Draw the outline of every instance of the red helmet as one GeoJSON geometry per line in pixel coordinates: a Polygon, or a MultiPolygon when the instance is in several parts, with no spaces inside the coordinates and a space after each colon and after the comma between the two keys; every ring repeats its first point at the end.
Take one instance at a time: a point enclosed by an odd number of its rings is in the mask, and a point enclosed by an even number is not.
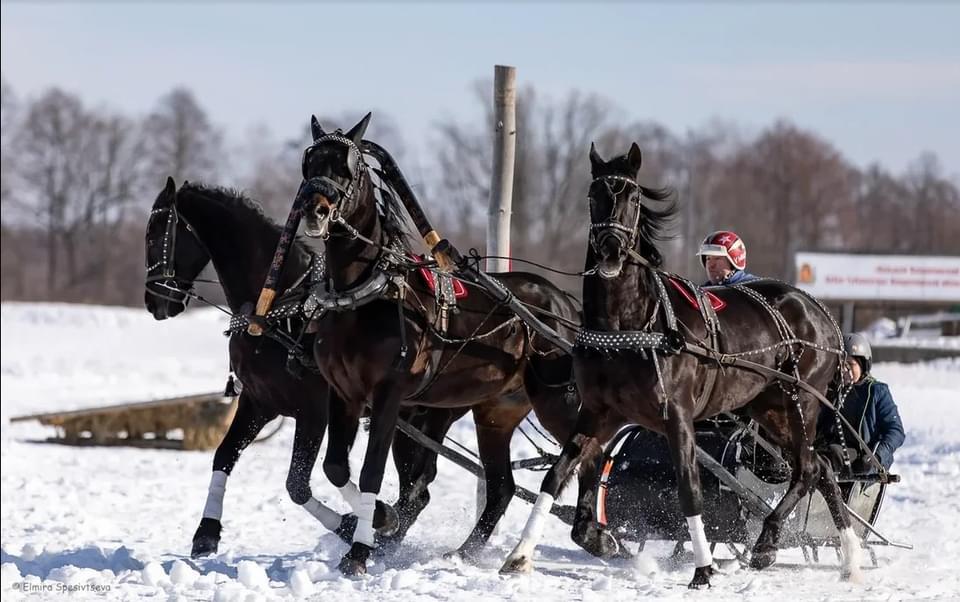
{"type": "Polygon", "coordinates": [[[744,270],[746,266],[746,248],[740,237],[732,231],[717,231],[707,236],[700,245],[698,254],[705,265],[707,256],[718,256],[725,257],[736,270],[744,270]]]}

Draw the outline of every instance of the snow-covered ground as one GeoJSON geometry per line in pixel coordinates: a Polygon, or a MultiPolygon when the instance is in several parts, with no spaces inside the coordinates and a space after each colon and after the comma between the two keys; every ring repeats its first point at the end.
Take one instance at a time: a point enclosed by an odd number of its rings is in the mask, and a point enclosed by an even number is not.
{"type": "MultiPolygon", "coordinates": [[[[366,578],[341,578],[335,567],[347,547],[288,499],[284,486],[293,430],[288,425],[276,437],[248,449],[228,482],[220,554],[197,562],[189,559],[190,542],[205,500],[212,453],[113,448],[76,448],[27,442],[51,435],[51,430],[33,423],[8,423],[11,416],[216,390],[222,387],[227,363],[223,316],[203,309],[169,321],[157,323],[143,310],[60,305],[2,304],[2,423],[0,441],[2,456],[2,599],[47,599],[70,595],[72,599],[188,599],[247,600],[310,596],[326,600],[489,600],[493,599],[588,600],[651,598],[852,600],[959,599],[960,581],[956,566],[960,553],[960,419],[960,361],[951,358],[920,365],[879,364],[874,373],[890,384],[907,428],[907,440],[894,465],[904,482],[891,487],[878,527],[893,539],[914,543],[915,550],[879,549],[881,568],[866,570],[867,585],[841,583],[833,554],[822,555],[820,565],[804,566],[799,550],[782,551],[776,566],[764,572],[735,569],[715,578],[712,591],[687,591],[692,564],[672,568],[664,562],[670,544],[650,545],[636,560],[601,562],[578,549],[559,520],[549,518],[534,575],[502,578],[496,569],[517,540],[531,506],[515,499],[477,567],[441,558],[464,540],[474,521],[474,479],[464,471],[441,459],[433,499],[396,557],[374,561],[366,578]]],[[[342,510],[347,508],[317,469],[313,484],[317,496],[342,510]]],[[[475,449],[472,423],[467,419],[454,426],[452,437],[475,449]]],[[[542,473],[517,472],[519,483],[536,490],[542,473]]],[[[518,435],[514,440],[515,458],[531,455],[531,447],[518,435]]],[[[396,477],[388,472],[382,497],[396,499],[396,477]]],[[[355,470],[364,446],[362,440],[354,451],[355,470]]],[[[571,491],[561,501],[571,503],[571,491]]]]}

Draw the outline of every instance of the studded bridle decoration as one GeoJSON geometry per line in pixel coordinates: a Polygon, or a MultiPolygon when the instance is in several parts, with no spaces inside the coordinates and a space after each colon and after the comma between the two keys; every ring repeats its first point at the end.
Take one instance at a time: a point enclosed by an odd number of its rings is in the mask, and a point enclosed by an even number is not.
{"type": "MultiPolygon", "coordinates": [[[[620,195],[627,190],[627,185],[632,185],[632,191],[625,201],[635,204],[635,212],[632,226],[628,226],[616,221],[608,221],[591,223],[590,227],[589,240],[595,251],[600,253],[601,234],[605,231],[612,230],[625,233],[627,239],[625,250],[634,248],[638,239],[641,213],[640,205],[641,201],[641,190],[639,185],[634,179],[619,175],[605,175],[594,178],[590,186],[598,182],[603,182],[612,198],[613,205],[610,214],[610,218],[616,214],[620,195]],[[616,191],[610,182],[620,183],[621,187],[616,191]]],[[[595,205],[595,200],[591,192],[588,196],[591,206],[595,205]]]]}
{"type": "Polygon", "coordinates": [[[161,258],[155,263],[146,265],[145,288],[148,294],[167,301],[187,306],[190,299],[190,290],[181,289],[176,282],[175,258],[176,238],[177,228],[180,218],[174,203],[168,207],[162,207],[154,209],[150,212],[150,219],[167,212],[167,219],[162,240],[161,258]],[[178,298],[168,293],[176,293],[182,296],[178,298]],[[154,274],[158,269],[159,273],[154,274]]]}
{"type": "Polygon", "coordinates": [[[326,134],[315,139],[312,145],[305,149],[302,161],[302,173],[304,180],[309,180],[307,170],[310,157],[319,147],[328,142],[333,142],[347,146],[347,168],[350,174],[350,181],[345,187],[326,175],[319,178],[326,181],[340,193],[340,197],[336,202],[338,213],[351,214],[353,207],[364,185],[364,178],[367,168],[362,151],[354,141],[347,137],[338,129],[334,133],[326,134]]]}

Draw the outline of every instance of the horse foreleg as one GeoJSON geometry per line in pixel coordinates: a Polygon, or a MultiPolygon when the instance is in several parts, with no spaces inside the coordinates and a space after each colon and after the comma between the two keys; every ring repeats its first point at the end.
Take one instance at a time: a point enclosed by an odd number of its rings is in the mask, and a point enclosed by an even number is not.
{"type": "Polygon", "coordinates": [[[541,485],[540,493],[536,501],[517,545],[507,558],[499,571],[503,574],[524,573],[533,570],[533,555],[543,533],[543,523],[562,487],[572,474],[583,451],[594,443],[598,428],[599,418],[584,405],[578,417],[577,423],[570,437],[566,442],[558,459],[545,476],[541,485]]]}
{"type": "Polygon", "coordinates": [[[830,462],[820,456],[816,456],[820,469],[820,475],[816,486],[823,496],[826,502],[839,533],[842,556],[842,578],[856,582],[862,582],[863,577],[861,572],[862,554],[862,545],[860,539],[853,530],[849,514],[844,506],[841,492],[837,482],[830,462]]]}
{"type": "Polygon", "coordinates": [[[375,544],[375,535],[373,523],[378,494],[382,483],[387,457],[396,426],[403,389],[398,386],[394,378],[387,378],[376,386],[374,392],[369,437],[359,481],[360,491],[359,502],[356,508],[357,524],[353,536],[353,542],[349,551],[342,559],[338,567],[344,575],[356,575],[366,573],[366,562],[375,544]]]}
{"type": "Polygon", "coordinates": [[[239,397],[237,410],[227,432],[214,454],[211,479],[200,523],[193,537],[191,557],[195,558],[217,552],[222,528],[221,521],[226,482],[242,452],[256,437],[260,430],[277,415],[264,416],[257,410],[255,402],[249,394],[244,392],[239,397]]]}
{"type": "Polygon", "coordinates": [[[597,459],[603,449],[598,440],[593,446],[582,453],[578,471],[578,495],[576,511],[570,537],[585,550],[597,557],[606,559],[618,556],[629,556],[629,553],[606,527],[605,522],[601,521],[601,511],[606,512],[601,507],[605,502],[598,495],[597,487],[599,480],[599,473],[597,459]]]}
{"type": "Polygon", "coordinates": [[[694,425],[691,415],[677,404],[671,406],[666,423],[666,431],[669,447],[677,478],[679,503],[681,510],[686,518],[695,560],[695,574],[688,587],[698,589],[705,586],[710,588],[710,578],[713,573],[711,552],[706,537],[702,519],[702,494],[700,486],[698,463],[696,457],[696,442],[694,425]]]}

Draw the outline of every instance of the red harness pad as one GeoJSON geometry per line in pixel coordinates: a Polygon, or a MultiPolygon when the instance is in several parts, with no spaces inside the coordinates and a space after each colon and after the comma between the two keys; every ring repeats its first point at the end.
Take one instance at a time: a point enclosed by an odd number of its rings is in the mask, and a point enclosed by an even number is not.
{"type": "MultiPolygon", "coordinates": [[[[431,292],[436,293],[436,280],[433,272],[425,267],[420,267],[419,271],[431,292]]],[[[461,280],[454,278],[452,282],[453,286],[455,299],[460,299],[468,297],[468,291],[461,280]]],[[[422,256],[413,256],[417,261],[421,261],[425,258],[422,256]]]]}
{"type": "MultiPolygon", "coordinates": [[[[691,306],[699,311],[700,307],[697,300],[687,288],[683,284],[672,278],[667,279],[673,286],[687,301],[691,306]]],[[[715,312],[719,312],[727,306],[726,302],[721,299],[712,292],[705,290],[705,294],[710,301],[712,307],[715,312]]]]}

